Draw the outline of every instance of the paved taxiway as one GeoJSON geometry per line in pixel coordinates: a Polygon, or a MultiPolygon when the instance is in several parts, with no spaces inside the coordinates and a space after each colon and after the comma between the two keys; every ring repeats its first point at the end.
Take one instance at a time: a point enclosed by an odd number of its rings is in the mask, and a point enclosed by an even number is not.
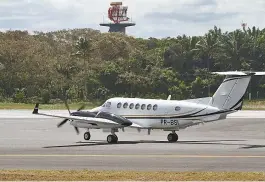
{"type": "Polygon", "coordinates": [[[74,128],[67,123],[63,127],[58,129],[56,125],[59,119],[49,119],[30,115],[24,115],[23,113],[32,111],[0,111],[0,169],[74,169],[115,170],[164,170],[189,171],[264,171],[265,167],[265,121],[264,112],[248,112],[245,116],[250,118],[244,119],[243,114],[232,115],[229,119],[192,127],[179,131],[179,142],[175,143],[168,143],[166,139],[168,132],[160,131],[152,131],[150,136],[145,129],[140,133],[133,129],[128,129],[124,132],[117,133],[120,142],[117,144],[107,144],[106,139],[107,133],[103,133],[102,130],[91,130],[91,141],[87,142],[83,140],[83,129],[80,135],[76,135],[74,128]],[[5,112],[9,112],[8,116],[5,112]]]}

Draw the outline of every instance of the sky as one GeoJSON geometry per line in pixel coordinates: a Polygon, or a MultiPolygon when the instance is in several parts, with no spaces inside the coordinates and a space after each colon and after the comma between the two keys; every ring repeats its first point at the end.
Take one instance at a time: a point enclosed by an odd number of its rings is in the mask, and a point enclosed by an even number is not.
{"type": "MultiPolygon", "coordinates": [[[[263,16],[265,12],[265,0],[121,0],[125,6],[128,6],[128,15],[136,24],[136,26],[127,28],[127,34],[136,37],[148,38],[151,37],[161,38],[166,37],[173,37],[185,34],[189,36],[202,35],[215,26],[219,27],[225,31],[232,31],[241,27],[241,23],[244,22],[250,27],[255,26],[261,29],[265,26],[265,20],[263,16]]],[[[91,28],[105,32],[109,31],[107,27],[101,27],[99,23],[108,21],[107,16],[107,11],[112,1],[108,0],[0,0],[0,30],[27,30],[31,32],[36,30],[45,32],[54,30],[80,28],[91,28]]]]}

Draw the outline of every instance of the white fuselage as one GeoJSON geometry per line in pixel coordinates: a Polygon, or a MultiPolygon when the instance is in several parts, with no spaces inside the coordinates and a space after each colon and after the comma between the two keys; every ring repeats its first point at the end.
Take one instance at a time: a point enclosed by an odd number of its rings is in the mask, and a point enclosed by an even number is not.
{"type": "Polygon", "coordinates": [[[130,98],[111,98],[102,105],[94,110],[107,112],[122,116],[130,120],[135,124],[140,126],[144,128],[159,129],[164,129],[173,130],[184,128],[199,123],[203,121],[203,119],[209,120],[217,120],[220,116],[220,114],[215,114],[211,115],[211,113],[215,113],[219,111],[219,109],[205,104],[200,104],[192,102],[187,101],[165,100],[150,99],[130,98]]]}

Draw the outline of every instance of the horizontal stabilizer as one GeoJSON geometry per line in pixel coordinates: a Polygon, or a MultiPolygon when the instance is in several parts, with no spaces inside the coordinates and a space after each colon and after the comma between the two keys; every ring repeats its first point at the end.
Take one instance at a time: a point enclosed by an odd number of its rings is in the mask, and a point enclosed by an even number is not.
{"type": "Polygon", "coordinates": [[[226,75],[237,75],[241,76],[248,75],[255,75],[259,76],[261,75],[265,75],[265,72],[259,72],[245,71],[229,71],[225,72],[212,72],[213,74],[226,75]]]}

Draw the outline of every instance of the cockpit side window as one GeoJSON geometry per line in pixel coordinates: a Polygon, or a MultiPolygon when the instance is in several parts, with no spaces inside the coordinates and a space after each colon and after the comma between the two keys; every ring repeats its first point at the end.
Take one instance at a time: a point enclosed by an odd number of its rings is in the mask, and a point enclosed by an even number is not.
{"type": "Polygon", "coordinates": [[[111,106],[111,102],[107,102],[106,105],[106,107],[110,107],[111,106]]]}

